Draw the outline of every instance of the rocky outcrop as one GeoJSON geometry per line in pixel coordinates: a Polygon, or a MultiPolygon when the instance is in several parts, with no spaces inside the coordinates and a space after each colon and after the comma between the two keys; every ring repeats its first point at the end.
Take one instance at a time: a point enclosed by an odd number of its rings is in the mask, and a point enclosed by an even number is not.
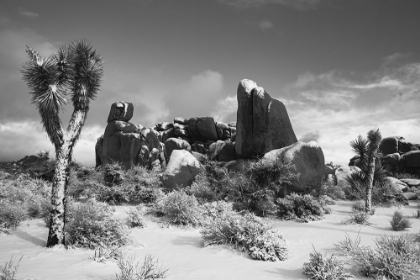
{"type": "Polygon", "coordinates": [[[278,159],[286,164],[290,164],[294,166],[294,170],[292,171],[296,176],[287,192],[307,192],[320,187],[325,173],[325,164],[324,155],[322,149],[318,146],[316,142],[312,141],[308,143],[297,142],[289,146],[279,149],[273,150],[265,154],[261,160],[264,162],[272,162],[278,159]]]}
{"type": "Polygon", "coordinates": [[[219,140],[216,142],[211,144],[208,151],[209,159],[224,162],[233,161],[231,160],[236,160],[235,147],[233,143],[229,141],[225,141],[219,140]]]}
{"type": "Polygon", "coordinates": [[[133,115],[133,104],[120,101],[112,104],[108,119],[108,124],[103,135],[98,140],[95,147],[96,157],[96,166],[108,164],[112,162],[120,162],[126,168],[131,168],[136,165],[141,165],[149,168],[158,165],[162,162],[162,146],[154,131],[150,129],[145,129],[143,126],[130,123],[129,121],[133,115]]]}
{"type": "Polygon", "coordinates": [[[200,163],[190,152],[183,150],[173,150],[170,159],[166,168],[164,172],[161,177],[162,182],[165,187],[170,189],[179,188],[183,188],[191,185],[195,178],[199,173],[204,172],[204,170],[200,163]]]}
{"type": "Polygon", "coordinates": [[[182,150],[191,151],[191,147],[189,143],[186,141],[182,139],[174,138],[169,138],[165,143],[165,155],[167,160],[169,160],[174,149],[175,150],[182,150]]]}
{"type": "Polygon", "coordinates": [[[403,137],[397,136],[395,137],[387,137],[382,140],[379,147],[379,151],[383,154],[382,160],[382,164],[386,170],[392,173],[408,173],[420,175],[420,144],[413,144],[407,141],[403,137]]]}
{"type": "Polygon", "coordinates": [[[240,82],[237,91],[238,108],[237,115],[235,149],[238,158],[253,158],[263,155],[269,151],[285,147],[297,142],[297,139],[294,132],[286,109],[283,103],[278,100],[271,97],[262,87],[258,87],[256,83],[250,80],[245,79],[240,82]]]}

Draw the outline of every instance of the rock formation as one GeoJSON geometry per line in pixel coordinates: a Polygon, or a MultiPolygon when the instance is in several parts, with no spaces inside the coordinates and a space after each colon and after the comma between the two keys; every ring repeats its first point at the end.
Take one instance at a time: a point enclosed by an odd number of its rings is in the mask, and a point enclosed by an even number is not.
{"type": "Polygon", "coordinates": [[[312,189],[320,187],[325,173],[325,164],[324,155],[322,149],[318,146],[316,142],[312,141],[308,143],[298,142],[283,148],[270,151],[263,156],[262,161],[267,162],[271,162],[277,159],[285,163],[293,165],[295,169],[292,172],[296,175],[296,179],[293,180],[291,188],[287,190],[288,193],[293,192],[307,192],[312,190],[312,189]]]}
{"type": "Polygon", "coordinates": [[[411,143],[406,141],[403,137],[395,136],[397,137],[387,137],[382,140],[380,144],[379,149],[383,156],[382,161],[383,166],[391,173],[408,173],[420,175],[420,145],[411,143]]]}
{"type": "Polygon", "coordinates": [[[258,87],[256,83],[250,80],[244,79],[239,84],[237,91],[238,109],[237,113],[236,136],[235,147],[237,158],[253,158],[263,155],[271,150],[283,148],[297,142],[297,139],[294,132],[284,104],[278,100],[271,97],[262,87],[258,87]]]}

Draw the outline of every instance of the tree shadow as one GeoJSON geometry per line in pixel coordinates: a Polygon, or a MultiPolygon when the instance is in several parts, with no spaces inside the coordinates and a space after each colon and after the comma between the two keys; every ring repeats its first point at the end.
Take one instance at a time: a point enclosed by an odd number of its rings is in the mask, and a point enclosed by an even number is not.
{"type": "Polygon", "coordinates": [[[18,229],[14,231],[10,234],[18,237],[20,237],[19,238],[32,243],[37,246],[44,247],[46,247],[47,242],[37,237],[35,237],[29,234],[18,229]]]}
{"type": "Polygon", "coordinates": [[[180,236],[171,241],[172,244],[177,245],[188,245],[201,248],[204,247],[203,242],[201,236],[180,236]]]}

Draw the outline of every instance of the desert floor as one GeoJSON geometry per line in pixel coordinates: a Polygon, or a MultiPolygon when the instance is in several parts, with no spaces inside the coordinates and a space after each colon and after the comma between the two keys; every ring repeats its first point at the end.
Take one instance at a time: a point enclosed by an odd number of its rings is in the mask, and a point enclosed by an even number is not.
{"type": "MultiPolygon", "coordinates": [[[[391,229],[389,221],[397,207],[385,208],[377,208],[375,215],[370,218],[371,226],[347,225],[341,223],[350,215],[352,202],[340,201],[331,206],[332,214],[326,215],[324,220],[307,223],[300,223],[289,221],[271,221],[287,240],[289,255],[287,261],[267,262],[252,260],[247,255],[223,246],[203,247],[200,230],[167,226],[155,221],[150,221],[145,229],[132,229],[131,234],[134,240],[134,244],[123,248],[126,254],[135,256],[141,262],[147,253],[159,258],[160,263],[169,270],[165,279],[180,279],[184,280],[211,279],[307,279],[302,273],[302,264],[309,261],[309,255],[313,248],[321,252],[336,253],[333,244],[344,239],[346,232],[353,240],[360,232],[361,240],[361,245],[374,245],[375,239],[382,235],[397,235],[411,233],[419,233],[420,227],[420,219],[411,218],[412,224],[411,228],[402,232],[396,232],[391,229]]],[[[24,221],[16,230],[12,231],[10,235],[0,233],[0,265],[4,264],[12,257],[19,258],[23,255],[17,275],[19,279],[55,280],[60,279],[95,279],[108,280],[115,279],[115,275],[119,270],[115,261],[108,261],[104,263],[95,262],[92,258],[94,251],[79,249],[45,248],[48,231],[41,219],[24,221]]],[[[412,217],[418,208],[420,201],[411,201],[409,205],[399,209],[406,215],[412,217]]],[[[126,207],[117,207],[116,214],[124,218],[126,207]]],[[[355,274],[359,280],[366,278],[355,274]]]]}

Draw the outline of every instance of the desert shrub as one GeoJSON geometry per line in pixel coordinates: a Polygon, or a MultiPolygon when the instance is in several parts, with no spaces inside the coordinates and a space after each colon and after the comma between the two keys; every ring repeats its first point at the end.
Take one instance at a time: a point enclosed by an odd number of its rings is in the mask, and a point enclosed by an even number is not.
{"type": "Polygon", "coordinates": [[[0,276],[0,280],[17,280],[16,275],[20,263],[23,257],[23,256],[18,260],[16,261],[12,256],[9,261],[5,263],[5,264],[1,269],[2,276],[1,274],[0,276]]]}
{"type": "Polygon", "coordinates": [[[130,209],[127,214],[128,214],[127,221],[128,226],[132,228],[134,227],[138,227],[142,228],[146,226],[145,214],[145,210],[143,206],[139,205],[138,206],[131,208],[130,209]]]}
{"type": "Polygon", "coordinates": [[[5,200],[0,200],[0,228],[9,229],[14,229],[23,221],[27,218],[27,214],[26,210],[22,205],[21,203],[12,203],[5,200]]]}
{"type": "Polygon", "coordinates": [[[122,255],[121,248],[118,246],[114,246],[110,247],[98,247],[94,248],[94,255],[90,258],[97,262],[102,263],[106,262],[108,260],[118,260],[121,256],[122,255]]]}
{"type": "Polygon", "coordinates": [[[372,189],[372,202],[374,205],[378,205],[386,207],[402,205],[404,205],[409,204],[407,200],[403,195],[402,191],[394,187],[393,187],[391,183],[387,181],[382,184],[376,184],[372,189]]]}
{"type": "Polygon", "coordinates": [[[159,265],[159,260],[150,255],[146,255],[142,263],[136,260],[133,256],[129,257],[122,255],[117,260],[117,264],[120,270],[120,274],[116,274],[116,280],[140,280],[155,279],[164,278],[168,270],[159,265]]]}
{"type": "Polygon", "coordinates": [[[160,213],[167,218],[169,223],[180,225],[193,226],[197,226],[200,224],[201,214],[201,210],[197,200],[194,196],[190,196],[186,194],[183,190],[179,191],[176,190],[162,197],[156,204],[156,209],[158,213],[160,213]]]}
{"type": "Polygon", "coordinates": [[[233,210],[233,206],[231,202],[219,201],[214,201],[216,202],[206,203],[202,205],[201,206],[203,219],[205,220],[209,220],[211,221],[217,218],[224,219],[222,218],[226,217],[237,214],[238,213],[233,210]]]}
{"type": "Polygon", "coordinates": [[[360,246],[360,239],[359,235],[354,242],[347,235],[345,240],[336,245],[337,249],[351,258],[356,267],[363,275],[377,279],[402,280],[415,280],[420,279],[420,243],[416,242],[414,235],[405,235],[388,237],[383,235],[375,240],[375,248],[360,246]]]}
{"type": "Polygon", "coordinates": [[[391,226],[394,231],[402,231],[406,229],[411,227],[412,223],[410,222],[408,218],[403,216],[402,212],[398,211],[395,211],[390,222],[391,226]]]}
{"type": "Polygon", "coordinates": [[[68,237],[67,241],[69,245],[93,249],[99,247],[104,247],[123,246],[129,242],[129,231],[127,226],[123,222],[118,219],[113,218],[113,209],[107,204],[94,201],[89,201],[86,203],[74,203],[70,208],[68,215],[69,220],[66,226],[65,230],[68,237]]]}
{"type": "Polygon", "coordinates": [[[303,273],[311,279],[316,280],[339,280],[356,279],[353,275],[345,272],[344,267],[344,263],[338,260],[332,255],[328,258],[327,254],[324,255],[314,249],[312,253],[310,253],[310,261],[303,264],[303,273]]]}
{"type": "Polygon", "coordinates": [[[324,180],[321,185],[320,189],[315,189],[311,194],[316,197],[318,197],[324,195],[328,196],[334,200],[342,200],[346,199],[346,195],[342,187],[341,186],[335,185],[331,182],[326,180],[324,180]]]}
{"type": "Polygon", "coordinates": [[[370,223],[368,222],[370,215],[369,213],[364,210],[364,205],[361,211],[358,204],[357,206],[355,203],[356,207],[355,209],[354,207],[351,213],[349,218],[344,220],[342,223],[347,224],[355,224],[366,225],[370,225],[370,223]]]}
{"type": "Polygon", "coordinates": [[[299,195],[295,193],[289,195],[284,198],[279,198],[276,202],[278,206],[278,214],[281,219],[290,220],[295,220],[299,221],[306,222],[310,220],[318,220],[325,214],[329,214],[331,211],[323,200],[318,200],[311,195],[307,194],[303,195],[299,195]]]}
{"type": "Polygon", "coordinates": [[[365,203],[361,201],[359,201],[355,202],[352,206],[352,210],[353,212],[356,211],[365,211],[365,203]]]}
{"type": "Polygon", "coordinates": [[[113,162],[115,163],[108,164],[103,167],[103,179],[106,186],[117,186],[119,185],[123,182],[124,178],[124,170],[120,163],[117,162],[113,162]]]}
{"type": "Polygon", "coordinates": [[[200,204],[204,204],[202,203],[217,201],[220,197],[221,196],[217,193],[215,191],[211,186],[206,174],[202,173],[201,173],[196,176],[196,177],[193,183],[185,189],[185,192],[189,195],[194,195],[197,199],[200,204]]]}
{"type": "MultiPolygon", "coordinates": [[[[254,259],[268,261],[285,260],[287,255],[287,250],[285,241],[281,235],[274,230],[272,226],[267,224],[262,220],[250,212],[242,216],[232,211],[227,205],[219,204],[223,210],[215,213],[214,218],[206,220],[201,231],[205,246],[220,244],[228,244],[233,246],[241,251],[245,251],[254,259]]],[[[217,204],[215,208],[217,209],[217,204]]]]}

